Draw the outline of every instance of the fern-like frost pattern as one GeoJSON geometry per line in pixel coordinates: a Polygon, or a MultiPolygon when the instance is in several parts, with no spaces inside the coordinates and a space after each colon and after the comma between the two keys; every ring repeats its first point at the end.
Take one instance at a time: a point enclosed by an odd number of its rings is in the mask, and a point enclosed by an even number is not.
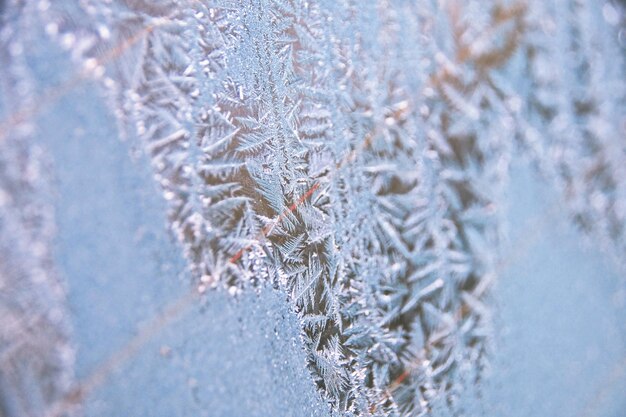
{"type": "MultiPolygon", "coordinates": [[[[359,415],[425,415],[440,407],[454,407],[462,389],[480,380],[490,344],[489,288],[495,276],[500,237],[499,204],[510,161],[519,145],[535,158],[570,202],[573,218],[624,254],[624,147],[610,124],[623,134],[623,102],[605,101],[614,87],[623,92],[622,68],[591,64],[597,45],[620,54],[609,30],[595,27],[591,1],[567,0],[516,2],[449,1],[445,2],[318,0],[204,1],[86,1],[55,7],[48,14],[53,34],[104,81],[123,128],[139,135],[137,146],[150,155],[154,172],[168,203],[171,228],[184,249],[200,293],[221,286],[234,293],[268,282],[286,293],[299,317],[311,375],[336,410],[359,415]],[[568,78],[552,77],[545,69],[556,56],[568,78]],[[113,64],[101,58],[118,54],[119,44],[129,39],[133,42],[113,64]],[[511,82],[514,73],[534,86],[511,82]],[[552,32],[564,37],[560,42],[546,39],[552,32]],[[564,92],[573,85],[583,85],[568,97],[564,92]]],[[[620,10],[612,3],[605,3],[620,18],[620,10]]]]}

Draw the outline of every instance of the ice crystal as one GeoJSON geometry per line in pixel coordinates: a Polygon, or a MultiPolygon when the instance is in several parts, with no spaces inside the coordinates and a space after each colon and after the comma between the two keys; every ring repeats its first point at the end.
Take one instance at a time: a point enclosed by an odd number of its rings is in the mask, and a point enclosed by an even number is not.
{"type": "Polygon", "coordinates": [[[551,179],[567,201],[571,216],[582,229],[598,237],[598,241],[613,253],[622,267],[626,267],[626,142],[626,84],[624,80],[624,44],[620,45],[612,26],[624,26],[625,16],[622,6],[609,1],[601,5],[591,2],[573,0],[569,1],[532,2],[528,19],[531,34],[524,42],[526,67],[524,73],[531,84],[522,90],[524,142],[546,177],[551,179]]]}
{"type": "MultiPolygon", "coordinates": [[[[509,53],[483,40],[482,50],[467,50],[477,35],[456,3],[449,10],[403,2],[396,5],[341,2],[262,2],[233,6],[225,2],[189,2],[170,7],[143,7],[138,3],[119,4],[114,8],[86,5],[110,31],[112,40],[143,30],[145,36],[133,50],[134,62],[129,57],[110,68],[123,119],[136,125],[146,151],[151,154],[156,176],[170,202],[172,227],[182,243],[203,291],[207,285],[245,286],[251,280],[269,280],[288,293],[300,318],[313,376],[339,410],[423,414],[439,398],[452,399],[457,371],[470,361],[481,363],[488,334],[488,310],[482,303],[492,275],[494,240],[498,239],[494,219],[494,197],[481,184],[500,180],[507,166],[500,158],[497,166],[481,163],[496,151],[507,156],[507,109],[488,83],[488,71],[509,53]],[[438,26],[449,14],[457,18],[446,27],[438,26]]],[[[506,24],[519,14],[514,9],[500,17],[506,24]]],[[[83,58],[99,58],[96,47],[83,58]]],[[[485,15],[485,25],[499,22],[485,15]]],[[[504,30],[506,36],[516,36],[514,30],[504,30]]],[[[94,45],[106,44],[101,35],[94,45]]]]}
{"type": "Polygon", "coordinates": [[[70,329],[67,320],[64,288],[55,269],[51,251],[54,228],[54,219],[50,198],[50,176],[44,151],[33,142],[32,126],[27,117],[34,104],[34,96],[28,68],[23,58],[23,45],[18,34],[21,27],[5,25],[5,21],[17,21],[23,5],[18,3],[5,10],[0,29],[0,113],[5,121],[0,132],[0,413],[8,417],[19,416],[42,415],[48,407],[68,392],[73,378],[73,351],[70,341],[70,329]]]}
{"type": "Polygon", "coordinates": [[[439,406],[452,406],[464,386],[480,379],[490,341],[488,290],[494,277],[500,233],[498,215],[502,189],[516,144],[522,144],[563,193],[577,222],[602,237],[619,254],[624,252],[625,199],[623,93],[623,68],[596,58],[597,53],[623,55],[610,29],[597,25],[600,9],[615,22],[622,18],[617,4],[606,3],[604,9],[582,0],[527,1],[431,1],[265,0],[236,2],[223,0],[98,1],[85,0],[45,6],[45,27],[81,64],[81,74],[101,77],[124,130],[140,138],[136,145],[151,157],[154,174],[169,205],[170,226],[185,252],[199,292],[222,285],[235,294],[247,287],[267,282],[287,293],[299,317],[312,377],[337,410],[366,415],[424,415],[439,406]]]}

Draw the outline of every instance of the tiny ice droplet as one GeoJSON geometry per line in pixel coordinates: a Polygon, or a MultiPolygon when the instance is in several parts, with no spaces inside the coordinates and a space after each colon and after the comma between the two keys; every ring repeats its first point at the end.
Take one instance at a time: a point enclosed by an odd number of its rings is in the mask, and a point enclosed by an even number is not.
{"type": "Polygon", "coordinates": [[[74,44],[76,40],[75,35],[71,33],[68,33],[63,35],[60,42],[63,47],[67,49],[71,48],[74,44]]]}
{"type": "Polygon", "coordinates": [[[58,26],[56,23],[52,22],[50,23],[48,23],[45,28],[46,33],[50,36],[56,36],[58,33],[58,26]]]}
{"type": "Polygon", "coordinates": [[[105,40],[109,39],[111,34],[109,29],[106,25],[100,24],[97,29],[98,33],[101,38],[105,40]]]}

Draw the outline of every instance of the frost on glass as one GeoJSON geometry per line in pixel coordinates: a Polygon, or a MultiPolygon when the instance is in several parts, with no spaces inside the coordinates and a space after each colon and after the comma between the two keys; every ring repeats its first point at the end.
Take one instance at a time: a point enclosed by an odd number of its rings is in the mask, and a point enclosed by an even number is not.
{"type": "Polygon", "coordinates": [[[624,249],[624,188],[623,54],[612,31],[623,15],[612,2],[600,7],[591,1],[366,1],[181,1],[83,0],[72,2],[39,2],[44,29],[73,55],[83,75],[99,77],[110,92],[109,99],[127,137],[139,136],[135,146],[150,156],[156,180],[169,204],[170,226],[185,252],[199,292],[222,286],[234,294],[267,283],[287,293],[299,318],[310,371],[318,386],[337,410],[364,415],[423,415],[440,407],[453,407],[463,388],[481,381],[490,345],[489,287],[495,277],[500,237],[499,213],[510,160],[520,147],[533,157],[570,204],[572,216],[584,228],[591,229],[620,254],[624,249]],[[614,62],[594,58],[595,54],[618,55],[614,62]]]}
{"type": "Polygon", "coordinates": [[[22,29],[19,25],[9,26],[4,23],[16,18],[22,8],[16,6],[3,13],[0,29],[0,113],[2,120],[0,131],[0,415],[9,417],[42,415],[53,404],[68,392],[73,381],[74,353],[70,342],[71,334],[65,302],[65,291],[55,268],[51,251],[54,232],[54,215],[50,199],[51,188],[48,162],[44,151],[33,142],[32,135],[33,127],[27,117],[28,109],[33,108],[33,86],[30,81],[28,68],[23,58],[23,45],[18,34],[22,29]]]}
{"type": "Polygon", "coordinates": [[[600,244],[611,251],[622,268],[626,267],[626,136],[626,99],[624,33],[626,18],[622,6],[615,2],[578,1],[532,2],[528,17],[529,35],[523,42],[524,57],[527,64],[522,74],[530,81],[521,98],[524,105],[522,126],[525,145],[546,177],[551,179],[568,203],[570,215],[583,230],[597,237],[600,244]],[[614,28],[621,28],[622,44],[619,43],[614,28]]]}

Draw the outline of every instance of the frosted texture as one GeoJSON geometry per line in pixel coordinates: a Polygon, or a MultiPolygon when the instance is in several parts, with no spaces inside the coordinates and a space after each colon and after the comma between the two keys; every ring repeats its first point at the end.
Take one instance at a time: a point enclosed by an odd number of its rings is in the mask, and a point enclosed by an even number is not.
{"type": "MultiPolygon", "coordinates": [[[[22,53],[24,46],[18,34],[25,28],[16,21],[14,26],[0,26],[0,116],[2,120],[0,127],[0,415],[15,416],[41,415],[48,407],[68,392],[73,382],[74,352],[70,341],[71,333],[65,301],[65,291],[53,260],[52,247],[55,225],[52,201],[51,172],[47,156],[42,148],[31,139],[33,128],[27,113],[34,105],[34,89],[29,75],[30,71],[22,53]]],[[[5,11],[7,20],[15,19],[19,9],[5,11]]]]}
{"type": "MultiPolygon", "coordinates": [[[[168,206],[169,226],[185,254],[195,289],[202,294],[219,286],[234,295],[270,284],[287,295],[297,314],[311,376],[335,411],[363,415],[423,415],[438,409],[454,409],[462,390],[481,381],[492,338],[489,289],[497,273],[502,236],[501,209],[510,162],[520,150],[530,156],[567,202],[571,218],[622,262],[625,248],[626,195],[623,49],[615,32],[625,17],[617,4],[569,0],[515,2],[451,1],[438,2],[262,1],[87,1],[11,3],[6,7],[18,21],[40,26],[75,59],[76,81],[94,77],[102,82],[122,132],[139,152],[149,156],[154,177],[168,206]]],[[[19,63],[19,44],[5,27],[7,51],[18,51],[6,60],[22,83],[29,77],[19,63]]]]}

